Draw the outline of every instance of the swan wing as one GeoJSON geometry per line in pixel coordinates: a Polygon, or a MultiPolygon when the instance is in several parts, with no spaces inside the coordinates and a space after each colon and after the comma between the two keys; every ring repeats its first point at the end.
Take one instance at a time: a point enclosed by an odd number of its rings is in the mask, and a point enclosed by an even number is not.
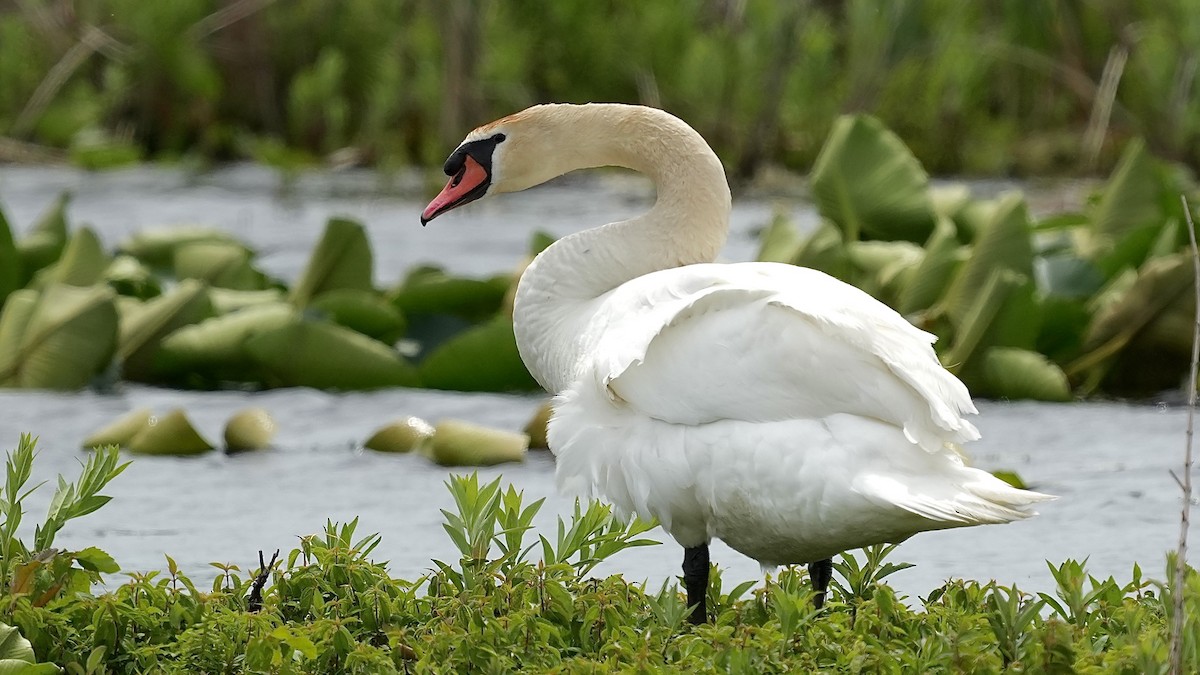
{"type": "Polygon", "coordinates": [[[977,412],[964,385],[941,366],[932,347],[935,337],[914,327],[900,315],[862,291],[818,271],[777,263],[745,263],[732,265],[694,265],[648,274],[625,284],[603,297],[588,333],[596,336],[587,366],[612,401],[620,401],[649,416],[672,423],[696,425],[724,419],[762,421],[821,418],[846,412],[901,426],[909,440],[934,453],[946,445],[978,439],[978,431],[963,416],[977,412]]]}

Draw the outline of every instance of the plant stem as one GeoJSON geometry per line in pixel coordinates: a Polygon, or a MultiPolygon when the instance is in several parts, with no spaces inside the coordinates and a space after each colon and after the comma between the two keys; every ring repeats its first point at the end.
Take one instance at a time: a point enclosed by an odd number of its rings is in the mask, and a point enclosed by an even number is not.
{"type": "Polygon", "coordinates": [[[1186,197],[1180,195],[1188,228],[1189,241],[1191,246],[1195,287],[1195,311],[1192,350],[1189,379],[1188,404],[1185,456],[1182,479],[1180,483],[1183,494],[1183,503],[1181,511],[1180,532],[1174,571],[1174,611],[1170,645],[1170,672],[1176,675],[1182,674],[1182,636],[1184,621],[1184,596],[1187,543],[1192,493],[1191,482],[1192,452],[1198,364],[1200,360],[1200,250],[1197,246],[1194,224],[1186,197]]]}

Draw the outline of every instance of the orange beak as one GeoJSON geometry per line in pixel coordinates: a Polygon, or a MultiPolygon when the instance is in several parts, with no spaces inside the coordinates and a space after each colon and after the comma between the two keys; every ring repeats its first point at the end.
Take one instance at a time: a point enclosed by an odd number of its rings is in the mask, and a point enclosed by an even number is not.
{"type": "Polygon", "coordinates": [[[421,214],[421,221],[423,225],[441,214],[482,197],[490,183],[490,177],[487,170],[474,159],[471,155],[467,154],[462,168],[451,178],[443,189],[428,205],[421,214]]]}

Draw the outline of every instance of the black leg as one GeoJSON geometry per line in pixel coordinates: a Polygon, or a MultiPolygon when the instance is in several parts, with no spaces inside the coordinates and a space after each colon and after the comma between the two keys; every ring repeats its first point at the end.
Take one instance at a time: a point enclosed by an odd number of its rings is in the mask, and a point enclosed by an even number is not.
{"type": "Polygon", "coordinates": [[[825,559],[808,564],[808,569],[812,586],[815,592],[814,603],[816,609],[821,609],[825,602],[827,589],[832,577],[832,559],[825,559]]]}
{"type": "Polygon", "coordinates": [[[709,549],[707,544],[685,549],[683,562],[684,582],[686,590],[688,606],[694,607],[689,619],[692,624],[701,624],[707,620],[706,605],[706,596],[708,584],[710,567],[709,549]]]}

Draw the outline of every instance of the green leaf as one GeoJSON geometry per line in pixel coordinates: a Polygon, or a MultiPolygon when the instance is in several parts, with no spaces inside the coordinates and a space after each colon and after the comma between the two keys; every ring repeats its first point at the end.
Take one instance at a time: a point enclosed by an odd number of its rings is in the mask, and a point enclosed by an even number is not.
{"type": "Polygon", "coordinates": [[[834,224],[827,220],[823,220],[820,226],[810,235],[792,261],[796,265],[821,271],[846,282],[851,279],[851,270],[842,233],[834,224]]]}
{"type": "Polygon", "coordinates": [[[424,387],[463,391],[517,391],[538,389],[538,385],[525,367],[517,350],[511,317],[498,315],[485,323],[468,329],[438,347],[419,364],[419,371],[424,387]]]}
{"type": "Polygon", "coordinates": [[[389,344],[394,342],[404,334],[405,325],[404,318],[394,306],[383,299],[374,290],[346,289],[336,289],[322,294],[312,301],[310,308],[323,313],[333,322],[389,344]]]}
{"type": "Polygon", "coordinates": [[[92,571],[109,574],[120,572],[120,567],[112,557],[107,553],[95,547],[88,547],[74,554],[76,561],[85,569],[92,571]]]}
{"type": "Polygon", "coordinates": [[[265,275],[251,265],[251,252],[241,244],[218,241],[203,241],[184,244],[177,247],[174,252],[173,265],[175,276],[180,279],[199,279],[213,286],[241,290],[260,290],[266,285],[265,275]]]}
{"type": "Polygon", "coordinates": [[[22,388],[73,389],[83,386],[108,365],[115,351],[117,336],[117,313],[113,302],[114,294],[108,287],[98,286],[83,288],[55,284],[41,292],[22,332],[16,354],[9,357],[0,371],[0,381],[22,388]]]}
{"type": "Polygon", "coordinates": [[[67,229],[65,211],[70,199],[68,193],[63,193],[46,213],[42,215],[32,229],[16,244],[21,258],[23,277],[20,285],[24,286],[37,271],[51,264],[59,258],[67,241],[67,229]]]}
{"type": "Polygon", "coordinates": [[[231,234],[213,228],[201,226],[175,225],[173,226],[147,229],[137,233],[122,243],[120,250],[140,260],[146,264],[157,267],[166,267],[173,264],[176,249],[187,244],[199,242],[220,242],[242,246],[231,234]]]}
{"type": "Polygon", "coordinates": [[[955,272],[967,254],[957,239],[954,223],[946,217],[940,217],[934,230],[925,245],[925,252],[912,275],[900,292],[898,310],[904,315],[932,307],[945,292],[955,272]]]}
{"type": "Polygon", "coordinates": [[[267,375],[269,384],[273,386],[308,386],[325,389],[356,390],[395,386],[419,386],[415,369],[388,346],[349,329],[325,322],[303,321],[262,332],[246,341],[246,350],[267,375]]]}
{"type": "Polygon", "coordinates": [[[1071,399],[1069,382],[1063,371],[1040,354],[1029,350],[1003,347],[987,349],[982,358],[982,378],[983,386],[978,393],[988,397],[1015,400],[1028,399],[1046,401],[1067,401],[1071,399]]]}
{"type": "Polygon", "coordinates": [[[129,445],[130,451],[138,454],[161,455],[187,455],[200,454],[211,450],[215,447],[200,435],[182,410],[177,408],[162,416],[152,416],[147,425],[133,437],[129,445]]]}
{"type": "Polygon", "coordinates": [[[1030,224],[1024,201],[1019,194],[1009,194],[999,199],[988,217],[982,222],[970,254],[955,277],[942,302],[946,313],[960,331],[967,315],[977,305],[984,286],[996,271],[1008,270],[1029,278],[1033,277],[1033,256],[1031,242],[1030,224]]]}
{"type": "Polygon", "coordinates": [[[290,297],[291,302],[300,308],[305,308],[314,297],[331,290],[343,289],[372,290],[373,260],[370,245],[363,227],[354,221],[332,217],[327,223],[323,236],[313,252],[305,270],[292,290],[290,297]]]}
{"type": "Polygon", "coordinates": [[[0,309],[4,306],[6,299],[10,293],[20,288],[23,276],[20,256],[13,238],[9,222],[0,208],[0,309]]]}
{"type": "Polygon", "coordinates": [[[34,283],[38,286],[42,286],[59,283],[75,286],[89,286],[100,281],[110,261],[95,233],[90,228],[84,227],[75,231],[71,236],[58,260],[37,273],[34,283]]]}
{"type": "Polygon", "coordinates": [[[194,372],[203,376],[234,381],[252,381],[256,378],[254,361],[244,347],[246,342],[253,337],[299,321],[299,312],[290,304],[279,302],[251,306],[223,316],[215,317],[176,330],[162,339],[155,365],[163,375],[177,375],[194,372]]]}
{"type": "Polygon", "coordinates": [[[1101,246],[1122,239],[1134,231],[1148,226],[1160,224],[1165,218],[1162,195],[1165,187],[1165,176],[1161,165],[1147,150],[1143,141],[1136,139],[1129,143],[1105,185],[1100,192],[1100,198],[1090,210],[1091,228],[1101,246]]]}
{"type": "Polygon", "coordinates": [[[869,238],[889,240],[901,239],[916,242],[926,241],[934,226],[934,212],[927,190],[929,177],[902,141],[878,120],[870,116],[857,115],[838,118],[812,169],[810,180],[814,200],[821,215],[837,224],[845,235],[847,241],[869,238]]]}
{"type": "Polygon", "coordinates": [[[162,291],[159,281],[150,269],[140,261],[132,256],[123,254],[115,257],[102,274],[103,279],[121,295],[135,298],[148,299],[159,295],[162,291]]]}
{"type": "Polygon", "coordinates": [[[28,663],[34,663],[36,659],[33,649],[29,641],[22,636],[17,628],[0,622],[0,661],[18,661],[28,663]]]}
{"type": "Polygon", "coordinates": [[[501,275],[488,279],[472,279],[448,276],[442,269],[434,267],[418,267],[411,271],[399,288],[392,292],[390,300],[407,318],[416,315],[449,314],[475,321],[491,316],[500,308],[511,281],[507,275],[501,275]]]}
{"type": "Polygon", "coordinates": [[[775,213],[771,221],[761,234],[759,251],[755,259],[761,262],[790,262],[800,250],[804,240],[794,222],[785,213],[775,213]]]}
{"type": "Polygon", "coordinates": [[[123,374],[129,379],[145,381],[153,378],[155,358],[163,338],[182,327],[197,323],[212,315],[212,308],[208,298],[207,287],[203,282],[187,279],[166,294],[152,300],[133,311],[121,313],[117,358],[123,363],[123,374]]]}

